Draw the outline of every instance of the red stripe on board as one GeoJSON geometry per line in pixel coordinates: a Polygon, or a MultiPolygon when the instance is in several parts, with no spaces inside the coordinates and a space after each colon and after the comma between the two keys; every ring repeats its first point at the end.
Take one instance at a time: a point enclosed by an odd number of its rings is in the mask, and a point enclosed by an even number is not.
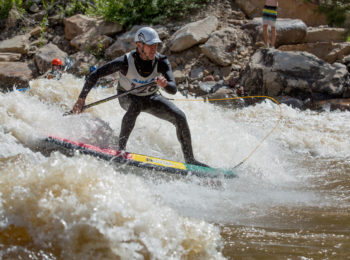
{"type": "Polygon", "coordinates": [[[59,140],[63,142],[69,143],[74,145],[101,153],[110,155],[115,156],[120,156],[124,158],[125,159],[132,159],[132,155],[126,151],[123,155],[121,151],[120,151],[108,148],[106,148],[102,149],[98,147],[93,145],[87,144],[80,142],[74,141],[64,138],[53,136],[48,136],[51,138],[59,140]]]}

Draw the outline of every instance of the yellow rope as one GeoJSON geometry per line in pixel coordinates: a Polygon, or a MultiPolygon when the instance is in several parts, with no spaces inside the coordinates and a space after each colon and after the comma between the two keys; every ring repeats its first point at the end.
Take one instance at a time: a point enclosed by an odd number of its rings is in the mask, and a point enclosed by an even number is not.
{"type": "Polygon", "coordinates": [[[249,159],[256,151],[267,138],[267,137],[271,135],[271,134],[277,127],[282,118],[282,109],[279,102],[275,99],[271,97],[267,96],[245,96],[243,97],[221,98],[219,99],[170,99],[168,100],[179,101],[221,101],[238,99],[257,98],[266,98],[271,100],[279,106],[280,111],[279,118],[275,125],[263,138],[253,150],[249,154],[249,155],[238,164],[232,168],[235,168],[241,165],[249,159]]]}

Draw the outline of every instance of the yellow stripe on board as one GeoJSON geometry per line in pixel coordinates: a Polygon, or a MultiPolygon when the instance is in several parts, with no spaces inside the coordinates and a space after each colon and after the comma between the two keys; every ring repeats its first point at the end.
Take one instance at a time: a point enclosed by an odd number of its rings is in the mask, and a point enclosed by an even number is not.
{"type": "Polygon", "coordinates": [[[186,167],[184,163],[178,162],[162,159],[154,157],[137,154],[131,154],[132,159],[139,162],[152,164],[161,166],[179,169],[186,170],[186,167]]]}

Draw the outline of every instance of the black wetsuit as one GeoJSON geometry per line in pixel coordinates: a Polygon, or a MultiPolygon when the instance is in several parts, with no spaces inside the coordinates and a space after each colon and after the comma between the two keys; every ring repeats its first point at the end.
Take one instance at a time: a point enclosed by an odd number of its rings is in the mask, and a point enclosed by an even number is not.
{"type": "MultiPolygon", "coordinates": [[[[120,104],[123,109],[127,111],[122,120],[121,129],[119,139],[119,150],[125,150],[128,139],[135,125],[136,120],[140,112],[147,112],[157,117],[170,122],[175,125],[178,139],[181,144],[182,149],[186,163],[207,166],[194,159],[192,147],[190,130],[185,115],[181,110],[157,92],[153,94],[145,96],[140,96],[129,94],[119,99],[120,104]]],[[[156,61],[158,64],[158,73],[162,74],[167,80],[167,86],[163,89],[170,94],[175,94],[178,90],[172,73],[171,66],[166,56],[157,53],[155,61],[148,61],[141,59],[137,51],[132,52],[137,71],[141,76],[146,77],[153,72],[156,61]]],[[[91,89],[96,83],[99,78],[113,73],[118,71],[126,76],[128,69],[128,60],[126,55],[123,55],[97,69],[88,76],[79,98],[85,98],[91,89]]],[[[118,93],[125,92],[118,85],[118,93]]]]}

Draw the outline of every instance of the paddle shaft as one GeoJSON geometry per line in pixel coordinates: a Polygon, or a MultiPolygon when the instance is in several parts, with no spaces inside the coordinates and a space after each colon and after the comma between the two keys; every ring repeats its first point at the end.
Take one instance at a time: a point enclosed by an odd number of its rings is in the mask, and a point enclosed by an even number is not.
{"type": "MultiPolygon", "coordinates": [[[[154,82],[152,82],[150,83],[136,87],[130,90],[124,92],[120,94],[117,94],[101,100],[91,103],[82,107],[82,111],[91,107],[104,103],[114,99],[122,97],[135,91],[136,90],[137,90],[151,86],[157,84],[154,82]]],[[[72,109],[71,111],[65,113],[64,115],[69,115],[73,113],[72,109]]]]}

